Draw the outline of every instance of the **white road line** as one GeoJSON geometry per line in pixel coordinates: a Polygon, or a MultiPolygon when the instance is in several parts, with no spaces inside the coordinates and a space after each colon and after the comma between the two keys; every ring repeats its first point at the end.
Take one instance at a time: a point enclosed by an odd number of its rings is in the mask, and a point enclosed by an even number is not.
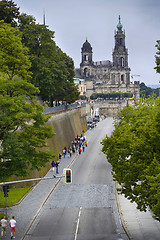
{"type": "Polygon", "coordinates": [[[78,231],[80,219],[81,211],[82,211],[82,207],[80,207],[78,215],[77,224],[76,229],[75,236],[74,240],[77,240],[78,231]]]}

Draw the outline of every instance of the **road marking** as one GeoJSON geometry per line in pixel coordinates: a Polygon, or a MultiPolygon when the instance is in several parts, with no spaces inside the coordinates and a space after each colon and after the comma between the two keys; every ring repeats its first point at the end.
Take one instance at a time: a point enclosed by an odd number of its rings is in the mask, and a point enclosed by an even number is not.
{"type": "Polygon", "coordinates": [[[82,207],[80,207],[78,215],[77,224],[76,229],[75,236],[74,240],[77,240],[78,231],[80,219],[81,211],[82,211],[82,207]]]}

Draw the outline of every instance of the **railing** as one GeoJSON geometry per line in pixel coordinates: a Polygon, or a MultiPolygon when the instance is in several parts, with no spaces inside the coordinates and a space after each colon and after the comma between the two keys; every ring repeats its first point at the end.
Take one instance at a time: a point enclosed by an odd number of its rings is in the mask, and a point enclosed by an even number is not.
{"type": "Polygon", "coordinates": [[[79,103],[81,104],[76,103],[72,103],[72,104],[65,105],[61,105],[54,107],[44,107],[44,112],[42,112],[46,114],[47,113],[51,113],[59,111],[72,109],[83,106],[86,106],[86,103],[79,103]]]}

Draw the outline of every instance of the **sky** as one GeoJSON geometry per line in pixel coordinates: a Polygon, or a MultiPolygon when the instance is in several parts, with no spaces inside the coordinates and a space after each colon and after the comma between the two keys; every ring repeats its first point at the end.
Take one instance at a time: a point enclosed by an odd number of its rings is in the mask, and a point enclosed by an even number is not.
{"type": "Polygon", "coordinates": [[[75,67],[79,68],[81,60],[81,48],[86,39],[91,43],[93,54],[93,61],[99,61],[108,60],[112,61],[112,51],[115,45],[114,36],[114,32],[118,23],[118,16],[121,15],[121,22],[125,31],[126,38],[125,42],[129,55],[129,66],[131,69],[132,81],[138,81],[143,82],[147,85],[160,85],[160,74],[156,73],[155,66],[155,56],[157,49],[155,46],[157,40],[160,40],[160,0],[13,0],[21,10],[19,11],[35,17],[37,23],[43,24],[43,13],[45,10],[45,22],[49,29],[55,32],[55,42],[62,50],[64,52],[73,59],[75,67]]]}

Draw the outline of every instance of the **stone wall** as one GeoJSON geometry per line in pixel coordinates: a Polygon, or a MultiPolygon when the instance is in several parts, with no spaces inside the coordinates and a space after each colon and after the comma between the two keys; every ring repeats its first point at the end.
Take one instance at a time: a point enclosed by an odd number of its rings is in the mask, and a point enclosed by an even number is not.
{"type": "Polygon", "coordinates": [[[86,118],[85,114],[82,114],[82,111],[86,108],[84,107],[77,109],[66,112],[64,112],[57,114],[52,115],[52,116],[48,122],[48,124],[53,126],[54,128],[54,132],[57,134],[51,138],[53,139],[49,139],[47,142],[51,150],[54,150],[56,154],[58,154],[60,150],[62,153],[62,151],[65,146],[67,147],[71,146],[71,143],[75,136],[80,135],[82,132],[87,130],[86,119],[86,118]]]}
{"type": "MultiPolygon", "coordinates": [[[[62,151],[65,146],[67,147],[71,146],[71,143],[77,134],[80,135],[84,130],[84,133],[87,129],[86,116],[86,112],[85,107],[81,107],[73,110],[54,113],[47,123],[48,125],[52,125],[54,128],[54,132],[57,134],[52,137],[52,138],[47,140],[47,143],[52,151],[54,151],[56,156],[54,160],[57,160],[59,151],[63,152],[62,151]]],[[[30,177],[33,178],[41,177],[45,175],[50,168],[51,166],[51,162],[47,163],[45,168],[43,168],[39,171],[35,170],[31,172],[30,177]]]]}
{"type": "MultiPolygon", "coordinates": [[[[85,107],[80,107],[72,110],[62,111],[57,112],[52,114],[52,116],[49,120],[47,124],[53,126],[54,128],[54,132],[57,134],[52,137],[52,138],[47,140],[47,143],[50,149],[51,150],[55,153],[55,157],[54,160],[57,160],[59,151],[63,152],[62,151],[65,146],[67,147],[71,146],[71,143],[77,134],[79,135],[84,131],[82,130],[87,131],[86,112],[86,107],[84,106],[85,107]]],[[[51,161],[47,163],[45,167],[42,167],[40,171],[35,170],[31,171],[29,175],[24,178],[23,179],[33,178],[37,178],[45,176],[48,171],[51,167],[51,161]]],[[[12,187],[18,187],[34,185],[38,182],[27,182],[23,183],[13,184],[12,187]]],[[[20,178],[15,176],[11,176],[7,181],[13,181],[21,179],[23,178],[20,178]]]]}

